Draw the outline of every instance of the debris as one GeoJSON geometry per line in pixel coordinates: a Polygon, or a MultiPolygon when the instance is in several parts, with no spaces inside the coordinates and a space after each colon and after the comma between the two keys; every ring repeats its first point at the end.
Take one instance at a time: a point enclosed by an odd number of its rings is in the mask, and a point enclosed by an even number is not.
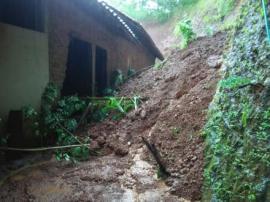
{"type": "Polygon", "coordinates": [[[127,155],[128,153],[128,149],[123,146],[119,146],[119,144],[115,150],[115,155],[122,157],[127,155]]]}
{"type": "Polygon", "coordinates": [[[101,148],[97,141],[93,140],[93,142],[92,140],[89,146],[90,149],[93,150],[97,150],[101,148]]]}
{"type": "Polygon", "coordinates": [[[141,118],[144,119],[145,119],[147,115],[146,110],[141,110],[140,115],[141,118]]]}
{"type": "Polygon", "coordinates": [[[103,136],[99,136],[96,140],[99,146],[103,146],[106,142],[106,140],[103,136]]]}

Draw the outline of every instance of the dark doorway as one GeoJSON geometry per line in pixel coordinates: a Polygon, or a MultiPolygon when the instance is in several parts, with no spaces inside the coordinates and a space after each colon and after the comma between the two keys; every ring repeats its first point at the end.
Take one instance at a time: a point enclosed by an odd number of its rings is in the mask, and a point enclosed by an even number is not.
{"type": "Polygon", "coordinates": [[[63,96],[77,95],[83,97],[92,95],[92,51],[91,44],[87,42],[78,39],[72,38],[69,46],[68,61],[67,66],[66,75],[63,86],[62,93],[63,96]]]}
{"type": "Polygon", "coordinates": [[[104,49],[98,46],[96,48],[96,60],[95,75],[96,92],[96,96],[102,96],[104,91],[107,87],[107,51],[104,49]]]}

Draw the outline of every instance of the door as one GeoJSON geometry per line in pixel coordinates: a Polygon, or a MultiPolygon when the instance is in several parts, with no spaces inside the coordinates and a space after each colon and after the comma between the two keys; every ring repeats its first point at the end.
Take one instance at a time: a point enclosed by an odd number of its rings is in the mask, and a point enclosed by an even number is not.
{"type": "Polygon", "coordinates": [[[70,42],[68,56],[66,75],[63,86],[62,93],[63,96],[77,95],[81,97],[89,96],[92,95],[92,51],[91,44],[87,42],[74,38],[72,38],[70,42]]]}

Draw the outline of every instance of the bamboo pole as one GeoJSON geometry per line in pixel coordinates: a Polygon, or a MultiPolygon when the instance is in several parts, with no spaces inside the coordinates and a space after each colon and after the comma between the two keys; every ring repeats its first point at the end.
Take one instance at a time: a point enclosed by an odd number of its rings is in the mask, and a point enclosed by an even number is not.
{"type": "Polygon", "coordinates": [[[270,43],[270,27],[268,18],[267,5],[265,4],[265,0],[262,0],[262,4],[264,13],[264,16],[266,28],[267,36],[270,43]]]}
{"type": "Polygon", "coordinates": [[[48,147],[32,148],[23,148],[7,147],[0,147],[0,151],[13,151],[30,152],[37,152],[46,151],[62,149],[66,149],[80,147],[88,147],[91,145],[89,144],[79,144],[77,145],[70,145],[62,146],[48,147]]]}

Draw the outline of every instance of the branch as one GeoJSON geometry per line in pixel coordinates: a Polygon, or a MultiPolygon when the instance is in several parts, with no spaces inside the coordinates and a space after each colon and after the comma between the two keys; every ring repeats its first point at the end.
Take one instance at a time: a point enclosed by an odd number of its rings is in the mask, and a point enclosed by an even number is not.
{"type": "Polygon", "coordinates": [[[166,177],[171,176],[171,175],[167,170],[161,159],[160,155],[155,145],[154,144],[150,144],[143,136],[142,139],[145,144],[153,156],[157,163],[162,174],[166,177]]]}

